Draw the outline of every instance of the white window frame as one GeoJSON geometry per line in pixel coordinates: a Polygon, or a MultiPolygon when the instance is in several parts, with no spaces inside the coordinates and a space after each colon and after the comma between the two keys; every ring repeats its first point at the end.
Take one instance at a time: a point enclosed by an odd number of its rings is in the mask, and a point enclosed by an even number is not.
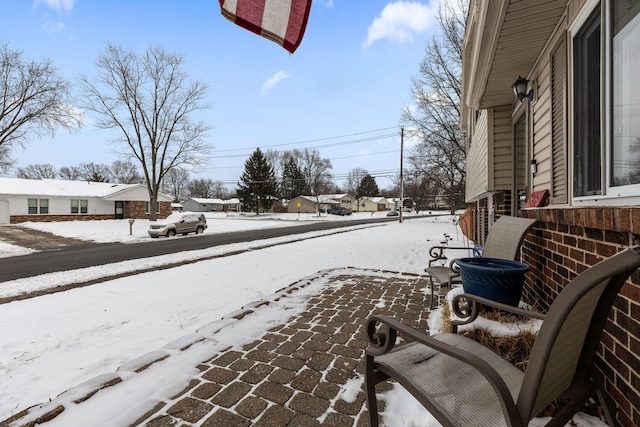
{"type": "MultiPolygon", "coordinates": [[[[574,188],[573,177],[575,173],[574,150],[574,126],[569,126],[567,130],[569,136],[568,153],[568,159],[570,159],[569,177],[568,181],[572,204],[576,206],[619,206],[640,204],[640,184],[617,186],[611,186],[612,134],[612,122],[611,117],[613,113],[612,100],[612,93],[613,77],[611,57],[612,53],[612,39],[611,16],[612,12],[611,1],[588,0],[583,7],[568,29],[569,36],[567,41],[569,51],[567,67],[571,92],[575,93],[574,82],[574,57],[573,44],[575,37],[597,6],[601,6],[601,149],[601,160],[602,164],[601,179],[601,195],[581,196],[574,196],[574,188]]],[[[576,120],[574,96],[569,97],[571,124],[576,120]]]]}
{"type": "Polygon", "coordinates": [[[27,208],[28,215],[48,215],[50,206],[49,199],[32,198],[28,198],[28,210],[27,208]],[[34,213],[30,212],[30,209],[34,206],[30,206],[30,202],[33,200],[37,201],[36,202],[36,207],[35,205],[36,212],[34,213]],[[46,209],[46,212],[43,212],[43,209],[46,209]]]}
{"type": "MultiPolygon", "coordinates": [[[[145,214],[150,214],[150,203],[149,201],[145,201],[145,214]]],[[[160,212],[160,203],[158,200],[156,203],[156,214],[159,214],[160,212]]]]}

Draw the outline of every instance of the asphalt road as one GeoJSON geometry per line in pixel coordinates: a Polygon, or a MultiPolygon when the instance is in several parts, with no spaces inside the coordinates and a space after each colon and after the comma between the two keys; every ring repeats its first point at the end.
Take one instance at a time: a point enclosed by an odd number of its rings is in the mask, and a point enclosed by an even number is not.
{"type": "Polygon", "coordinates": [[[288,235],[346,227],[357,225],[393,221],[397,221],[397,217],[339,221],[331,221],[287,227],[218,234],[211,234],[205,233],[196,237],[161,238],[152,242],[132,243],[107,243],[70,246],[7,258],[0,258],[0,282],[2,282],[54,272],[64,271],[136,259],[158,256],[178,252],[203,249],[228,244],[274,238],[288,235]]]}

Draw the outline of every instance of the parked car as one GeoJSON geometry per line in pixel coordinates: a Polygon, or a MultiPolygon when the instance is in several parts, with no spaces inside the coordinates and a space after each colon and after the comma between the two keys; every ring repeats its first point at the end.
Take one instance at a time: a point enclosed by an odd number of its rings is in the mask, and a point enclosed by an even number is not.
{"type": "Polygon", "coordinates": [[[399,216],[399,215],[398,211],[394,211],[396,210],[387,212],[386,216],[399,216]]]}
{"type": "Polygon", "coordinates": [[[351,210],[347,208],[339,206],[333,206],[327,210],[327,213],[329,214],[342,215],[340,216],[350,215],[352,214],[351,210]]]}
{"type": "Polygon", "coordinates": [[[153,238],[156,238],[160,236],[165,236],[167,237],[174,236],[178,233],[185,235],[192,232],[198,234],[202,234],[207,227],[206,219],[204,214],[192,213],[173,213],[164,220],[149,224],[148,234],[153,238]]]}

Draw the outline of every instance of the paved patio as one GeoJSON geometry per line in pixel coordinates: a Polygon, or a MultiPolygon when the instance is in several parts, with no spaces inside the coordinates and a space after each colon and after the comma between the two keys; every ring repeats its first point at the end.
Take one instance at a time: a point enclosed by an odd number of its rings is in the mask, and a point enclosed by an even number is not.
{"type": "MultiPolygon", "coordinates": [[[[424,290],[428,285],[428,277],[385,271],[348,268],[327,272],[323,275],[306,279],[283,290],[283,295],[295,293],[301,283],[322,280],[327,280],[320,293],[309,298],[305,310],[270,329],[260,338],[248,344],[228,348],[197,366],[199,374],[192,377],[187,387],[172,398],[163,400],[132,424],[156,427],[173,426],[368,426],[364,393],[361,388],[355,399],[345,397],[344,392],[349,381],[363,381],[363,356],[366,345],[365,321],[372,313],[401,317],[405,323],[427,330],[429,296],[424,290]]],[[[46,424],[64,411],[64,405],[56,402],[47,403],[48,410],[37,421],[46,424]]],[[[94,392],[87,393],[86,401],[106,387],[116,391],[123,379],[114,374],[113,380],[101,382],[94,392]]],[[[0,425],[34,425],[25,412],[0,423],[0,425]]]]}

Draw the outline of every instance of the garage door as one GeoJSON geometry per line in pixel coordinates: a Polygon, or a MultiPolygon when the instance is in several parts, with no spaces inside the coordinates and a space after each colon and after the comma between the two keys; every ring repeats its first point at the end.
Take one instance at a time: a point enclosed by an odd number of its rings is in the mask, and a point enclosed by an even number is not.
{"type": "Polygon", "coordinates": [[[6,200],[0,200],[0,224],[9,224],[10,220],[9,207],[9,202],[6,200]]]}

